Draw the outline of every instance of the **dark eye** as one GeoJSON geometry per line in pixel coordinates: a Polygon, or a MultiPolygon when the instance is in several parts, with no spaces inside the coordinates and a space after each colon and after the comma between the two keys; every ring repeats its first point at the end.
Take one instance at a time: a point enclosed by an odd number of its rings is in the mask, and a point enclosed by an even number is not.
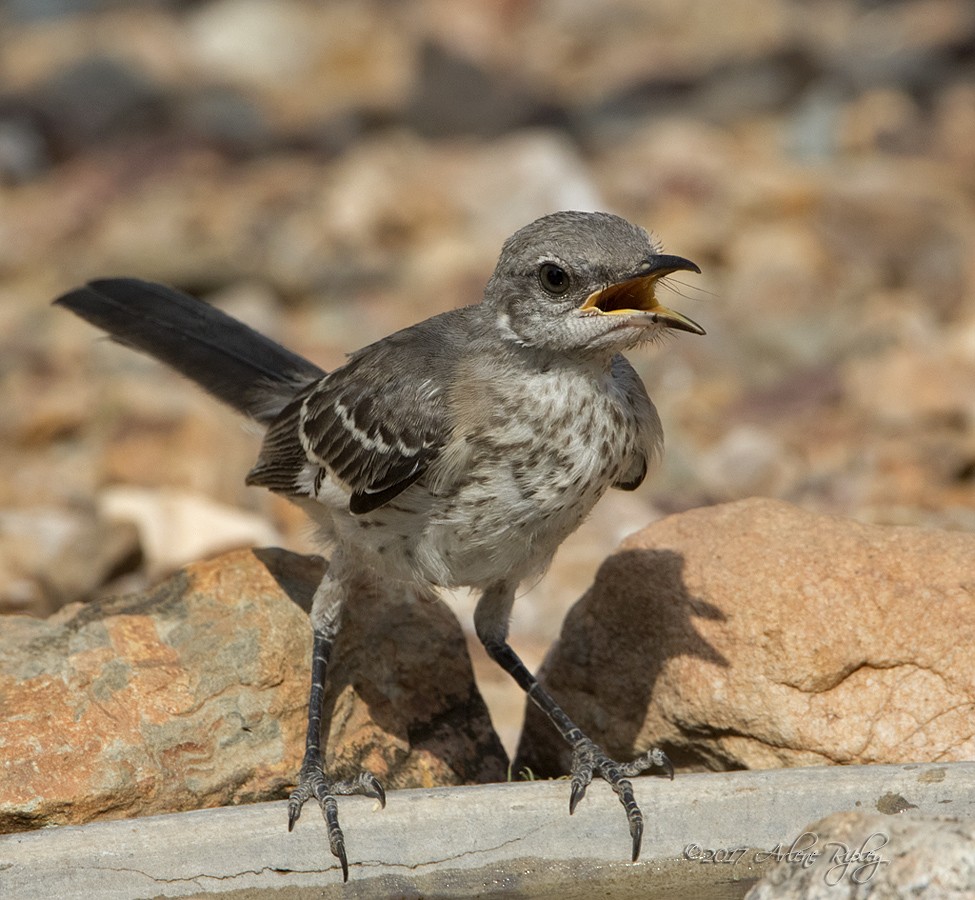
{"type": "Polygon", "coordinates": [[[544,263],[539,270],[539,279],[542,286],[546,291],[552,294],[559,295],[563,294],[568,290],[570,282],[569,276],[565,270],[559,266],[553,263],[544,263]]]}

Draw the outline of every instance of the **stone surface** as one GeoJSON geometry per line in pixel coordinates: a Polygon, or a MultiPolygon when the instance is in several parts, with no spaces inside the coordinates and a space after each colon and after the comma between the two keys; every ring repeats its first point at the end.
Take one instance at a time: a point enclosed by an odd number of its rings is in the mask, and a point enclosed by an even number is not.
{"type": "Polygon", "coordinates": [[[910,897],[925,900],[961,900],[975,895],[975,820],[918,815],[908,812],[894,817],[873,812],[835,813],[808,826],[796,844],[796,859],[781,861],[748,892],[746,900],[840,900],[910,897]]]}
{"type": "Polygon", "coordinates": [[[215,502],[200,494],[172,489],[153,490],[128,486],[118,486],[104,490],[99,497],[99,513],[107,521],[134,525],[138,532],[148,574],[154,579],[200,559],[233,549],[280,543],[280,537],[263,517],[215,502]]]}
{"type": "MultiPolygon", "coordinates": [[[[875,809],[893,795],[914,806],[919,814],[975,818],[975,762],[939,765],[836,767],[685,775],[674,780],[639,778],[636,791],[653,802],[639,862],[630,863],[628,836],[618,800],[606,785],[592,787],[572,818],[566,812],[567,783],[560,780],[392,792],[383,811],[365,797],[347,797],[341,811],[350,865],[350,882],[343,884],[336,860],[327,852],[323,821],[303,818],[292,833],[281,827],[282,803],[256,804],[0,836],[0,862],[5,900],[55,897],[66,900],[220,896],[241,899],[269,895],[286,900],[370,900],[377,897],[491,898],[526,897],[574,900],[611,896],[615,900],[730,900],[741,897],[774,863],[775,855],[802,836],[805,824],[844,809],[875,809]]],[[[885,825],[898,826],[898,815],[880,817],[885,825]]]]}
{"type": "Polygon", "coordinates": [[[70,602],[89,599],[106,583],[138,568],[141,561],[141,551],[137,531],[131,523],[110,521],[99,517],[92,511],[69,511],[58,508],[36,508],[32,510],[0,510],[0,611],[46,616],[70,602]]]}
{"type": "MultiPolygon", "coordinates": [[[[678,767],[751,768],[821,764],[962,760],[975,758],[972,716],[975,686],[975,535],[900,527],[879,527],[807,512],[778,501],[756,499],[673,515],[630,537],[602,566],[592,587],[568,614],[561,636],[544,663],[540,677],[579,725],[613,754],[625,759],[652,745],[664,747],[678,767]]],[[[567,772],[567,750],[546,721],[530,709],[517,763],[543,775],[567,772]]]]}
{"type": "MultiPolygon", "coordinates": [[[[279,550],[238,551],[188,568],[149,592],[67,607],[45,621],[19,615],[5,618],[0,645],[0,832],[283,797],[299,767],[304,744],[311,638],[306,612],[325,563],[279,550]]],[[[405,596],[383,600],[381,616],[373,597],[366,592],[357,595],[336,653],[326,704],[334,711],[328,759],[341,772],[365,761],[391,788],[503,778],[505,760],[473,682],[459,626],[442,604],[418,604],[405,596]]]]}

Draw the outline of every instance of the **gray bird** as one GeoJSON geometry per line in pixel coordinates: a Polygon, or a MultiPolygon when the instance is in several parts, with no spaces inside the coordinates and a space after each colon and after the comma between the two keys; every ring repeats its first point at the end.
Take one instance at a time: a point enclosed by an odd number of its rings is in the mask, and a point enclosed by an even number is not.
{"type": "Polygon", "coordinates": [[[326,819],[330,848],[349,878],[344,837],[338,822],[336,795],[362,793],[386,803],[383,788],[371,772],[338,782],[322,769],[321,721],[327,663],[354,577],[368,571],[392,588],[426,594],[439,587],[469,586],[482,592],[474,616],[476,632],[486,650],[544,711],[572,749],[570,814],[595,774],[612,785],[627,813],[634,862],[640,851],[644,823],[629,778],[656,765],[673,774],[665,754],[654,747],[632,763],[617,763],[583,733],[531,674],[507,642],[508,622],[518,584],[545,569],[560,543],[578,526],[609,487],[631,490],[640,485],[662,445],[661,423],[644,386],[621,352],[653,340],[669,329],[705,333],[694,321],[657,303],[654,287],[661,278],[677,271],[700,271],[693,262],[663,253],[644,230],[607,213],[558,212],[523,227],[505,242],[480,304],[439,314],[357,351],[337,370],[327,373],[207,304],[167,287],[132,279],[96,280],[54,301],[108,332],[115,340],[153,355],[267,428],[258,460],[246,480],[290,498],[309,514],[332,549],[330,567],[315,594],[312,611],[313,659],[305,753],[296,788],[288,800],[290,831],[307,799],[316,798],[326,819]]]}

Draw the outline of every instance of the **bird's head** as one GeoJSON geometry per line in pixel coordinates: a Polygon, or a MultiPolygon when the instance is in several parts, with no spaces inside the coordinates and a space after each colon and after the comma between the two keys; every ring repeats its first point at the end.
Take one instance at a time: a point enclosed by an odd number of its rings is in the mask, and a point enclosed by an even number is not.
{"type": "Polygon", "coordinates": [[[695,264],[681,257],[662,254],[646,231],[613,214],[566,211],[550,214],[520,229],[505,242],[496,269],[488,284],[482,306],[507,341],[556,352],[590,355],[613,354],[653,338],[669,328],[704,335],[704,329],[686,316],[658,304],[655,294],[657,281],[676,271],[701,272],[695,264]]]}

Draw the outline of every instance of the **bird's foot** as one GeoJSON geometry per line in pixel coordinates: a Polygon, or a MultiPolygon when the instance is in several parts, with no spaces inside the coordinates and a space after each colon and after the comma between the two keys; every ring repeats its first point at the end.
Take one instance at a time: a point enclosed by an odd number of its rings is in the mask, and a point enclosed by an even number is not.
{"type": "Polygon", "coordinates": [[[628,779],[654,767],[662,768],[672,780],[674,772],[673,767],[664,752],[654,747],[630,763],[620,763],[612,759],[597,745],[587,737],[583,737],[573,744],[571,772],[571,789],[569,810],[571,815],[585,794],[593,776],[597,774],[610,784],[625,809],[632,841],[632,859],[635,863],[640,853],[643,831],[643,816],[634,796],[632,785],[628,779]]]}
{"type": "Polygon", "coordinates": [[[359,794],[374,798],[384,807],[386,798],[382,785],[372,773],[364,771],[349,779],[333,780],[325,777],[320,757],[304,761],[299,776],[298,785],[288,798],[288,831],[292,830],[300,815],[304,803],[313,797],[317,800],[326,822],[330,851],[340,861],[344,881],[348,881],[348,865],[343,832],[338,821],[338,811],[337,796],[359,794]]]}

